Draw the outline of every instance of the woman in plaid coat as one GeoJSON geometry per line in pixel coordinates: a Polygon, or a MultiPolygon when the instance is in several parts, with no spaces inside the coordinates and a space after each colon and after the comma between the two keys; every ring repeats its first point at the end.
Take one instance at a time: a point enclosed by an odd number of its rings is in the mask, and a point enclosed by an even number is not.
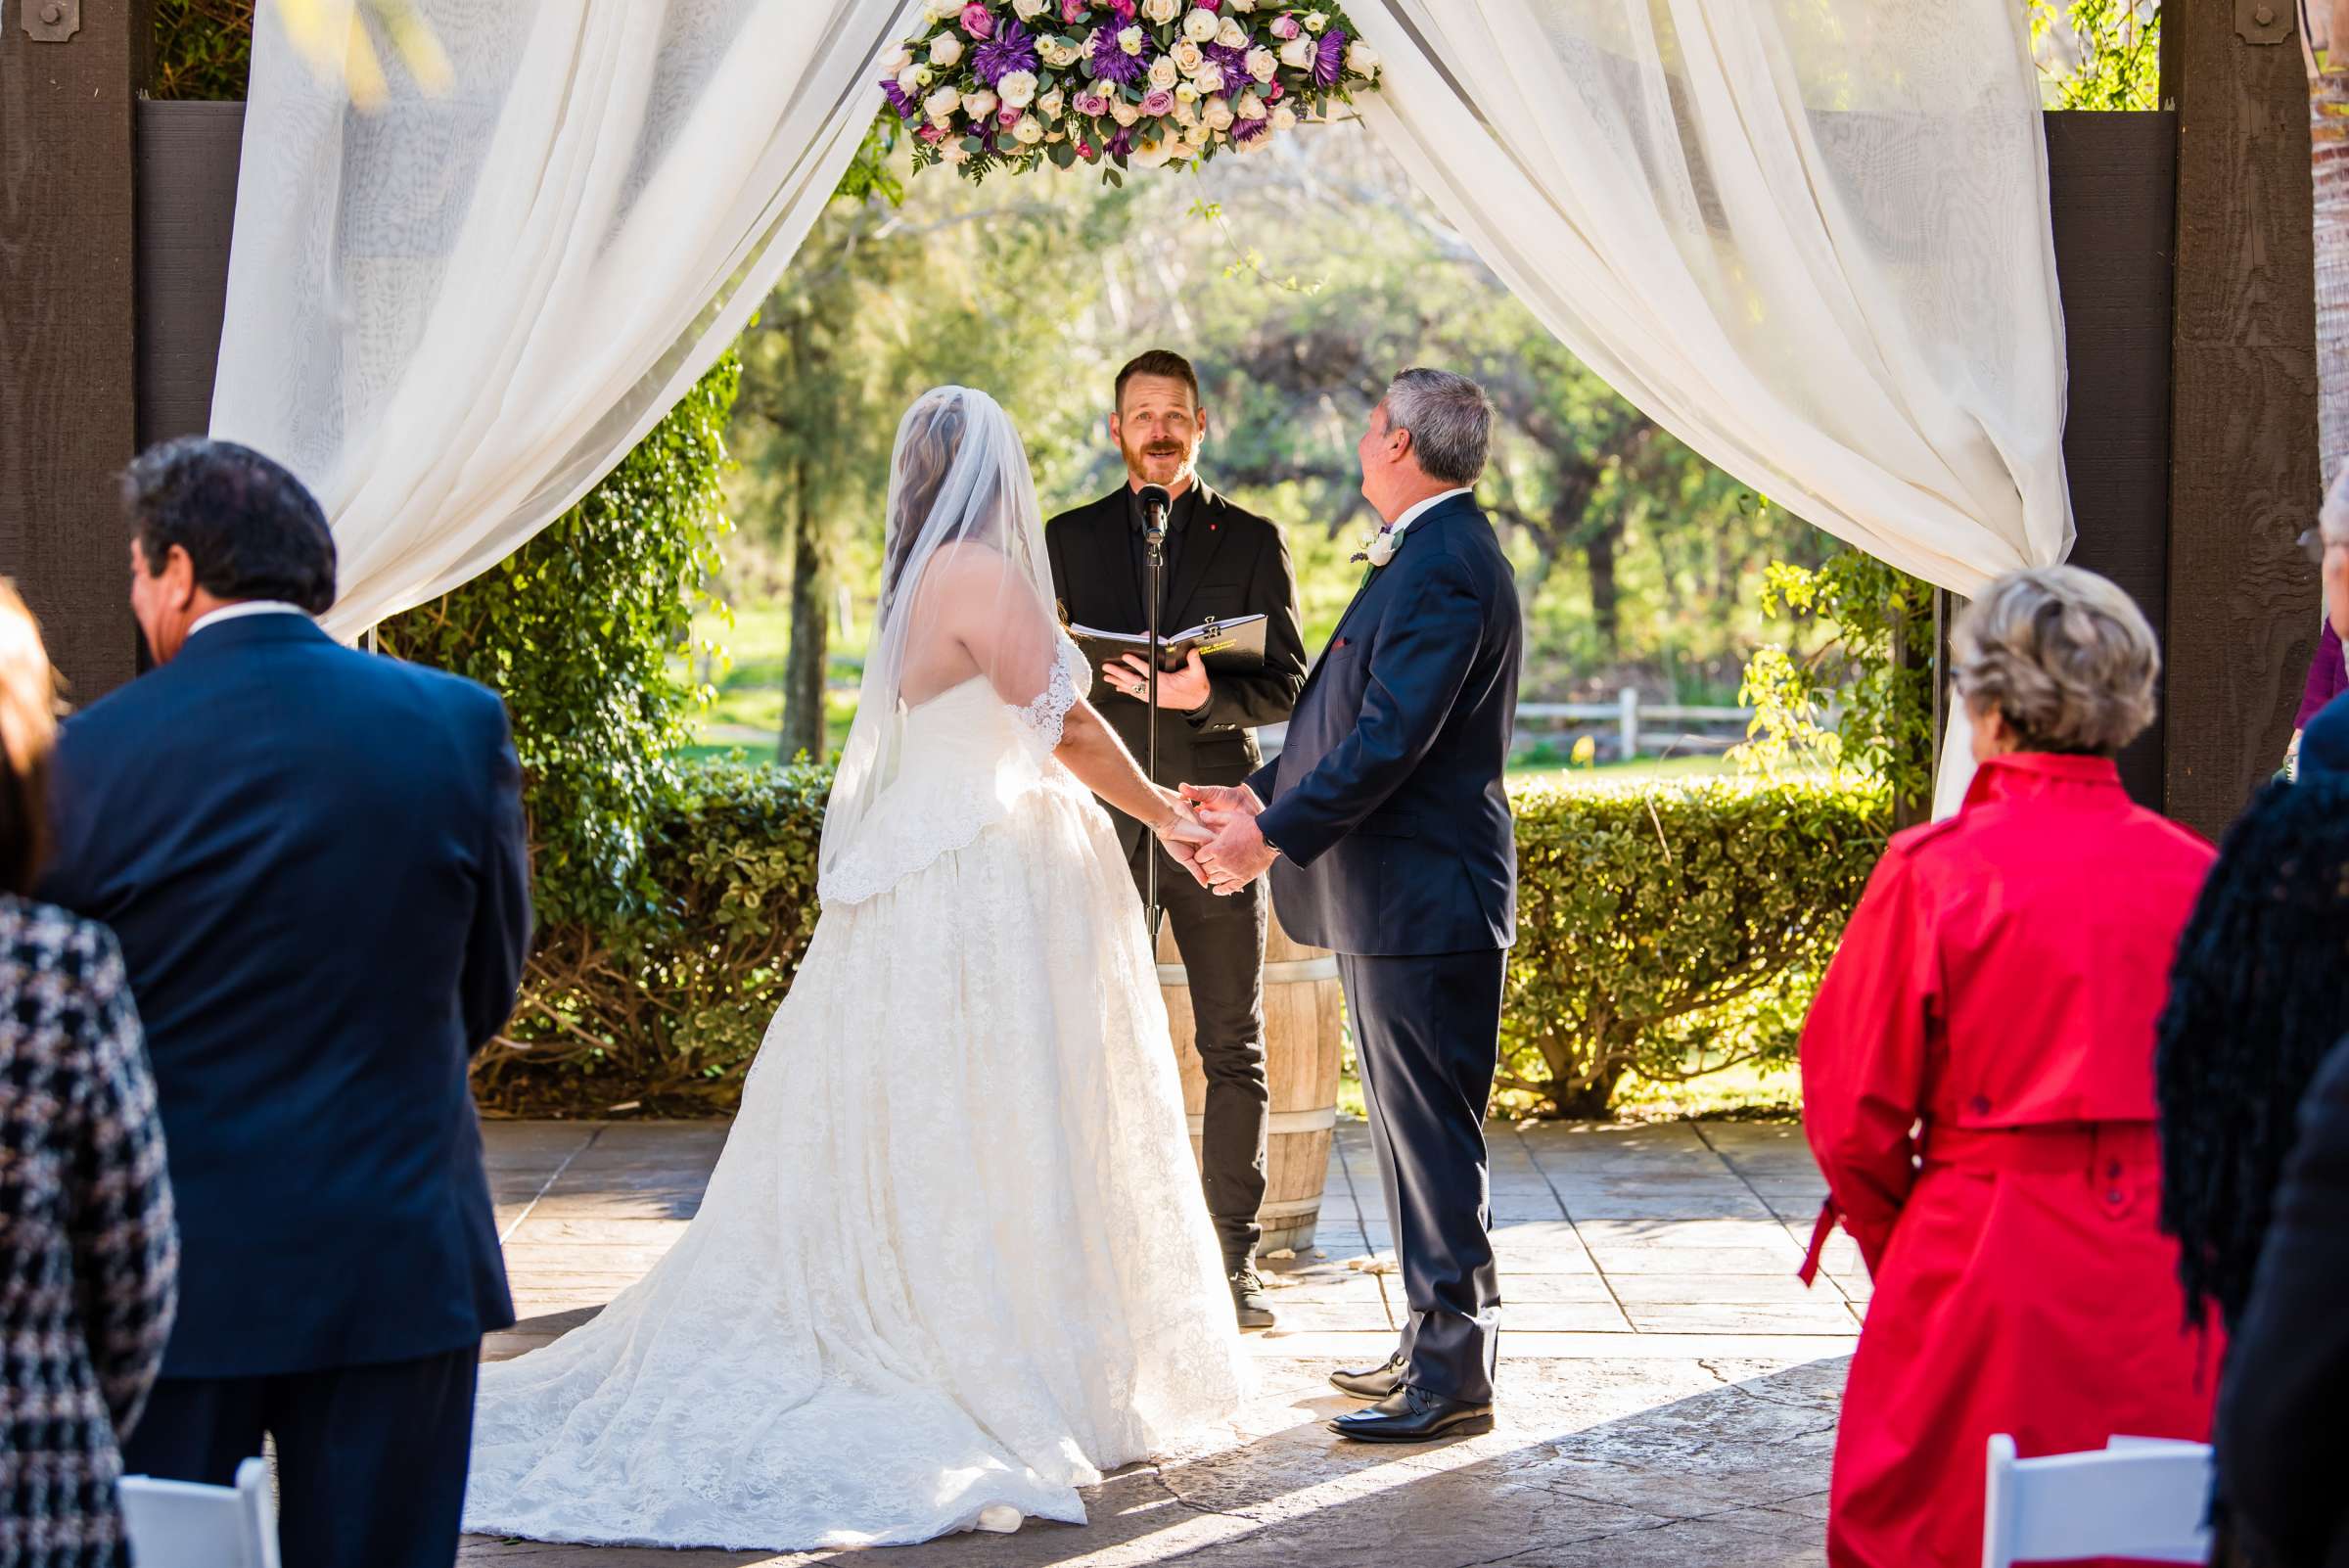
{"type": "Polygon", "coordinates": [[[129,1558],[117,1497],[119,1438],[134,1422],[160,1366],[172,1314],[177,1251],[161,1132],[139,1023],[114,936],[103,926],[23,898],[37,869],[44,817],[43,786],[54,720],[53,678],[33,622],[13,589],[0,580],[0,1568],[127,1568],[129,1558]]]}

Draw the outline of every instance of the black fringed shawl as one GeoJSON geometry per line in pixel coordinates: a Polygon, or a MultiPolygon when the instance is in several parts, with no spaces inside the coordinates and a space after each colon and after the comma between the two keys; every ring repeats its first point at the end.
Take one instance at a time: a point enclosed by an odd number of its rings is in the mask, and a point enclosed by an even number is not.
{"type": "Polygon", "coordinates": [[[2301,1098],[2324,1056],[2349,1030],[2349,773],[2304,770],[2303,782],[2270,784],[2230,831],[2179,945],[2167,1005],[2159,1020],[2156,1070],[2163,1170],[2162,1224],[2182,1242],[2181,1269],[2189,1321],[2205,1321],[2211,1305],[2231,1331],[2245,1305],[2301,1098]]]}

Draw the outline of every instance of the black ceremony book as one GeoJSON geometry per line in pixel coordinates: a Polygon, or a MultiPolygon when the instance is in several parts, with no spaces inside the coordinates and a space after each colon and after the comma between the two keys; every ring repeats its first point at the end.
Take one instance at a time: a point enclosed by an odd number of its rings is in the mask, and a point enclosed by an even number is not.
{"type": "MultiPolygon", "coordinates": [[[[1161,669],[1170,671],[1183,667],[1191,650],[1198,650],[1208,669],[1225,672],[1246,672],[1262,669],[1266,659],[1267,616],[1250,614],[1164,634],[1161,640],[1161,669]]],[[[1128,654],[1142,655],[1148,644],[1147,633],[1113,632],[1073,624],[1068,629],[1095,669],[1128,654]]]]}

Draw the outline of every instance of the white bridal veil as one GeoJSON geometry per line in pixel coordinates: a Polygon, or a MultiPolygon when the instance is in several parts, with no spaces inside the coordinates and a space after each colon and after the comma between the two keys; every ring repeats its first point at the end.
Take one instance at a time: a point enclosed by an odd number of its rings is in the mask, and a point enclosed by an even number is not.
{"type": "Polygon", "coordinates": [[[992,821],[1060,739],[1062,720],[1079,696],[1068,641],[1060,633],[1039,509],[1023,441],[1008,415],[985,392],[944,386],[919,397],[900,422],[893,453],[885,536],[882,596],[863,674],[859,705],[838,770],[819,852],[819,893],[826,901],[856,901],[884,890],[992,821]],[[912,710],[982,680],[1020,722],[1006,731],[997,767],[963,812],[932,812],[920,823],[876,819],[876,809],[907,762],[906,738],[912,710]]]}

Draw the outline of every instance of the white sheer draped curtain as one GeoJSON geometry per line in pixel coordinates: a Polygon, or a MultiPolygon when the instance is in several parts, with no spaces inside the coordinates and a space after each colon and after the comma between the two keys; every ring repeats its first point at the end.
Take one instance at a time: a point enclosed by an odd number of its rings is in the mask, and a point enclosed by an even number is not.
{"type": "MultiPolygon", "coordinates": [[[[395,69],[381,108],[354,111],[342,83],[318,76],[289,42],[274,0],[263,0],[257,20],[227,307],[211,430],[284,460],[320,494],[342,553],[341,600],[327,624],[345,638],[489,569],[575,501],[645,434],[739,333],[830,198],[877,108],[872,63],[896,34],[902,0],[415,0],[454,66],[453,90],[427,95],[395,69]]],[[[330,0],[332,36],[347,27],[350,0],[330,0]]]]}
{"type": "MultiPolygon", "coordinates": [[[[1546,325],[1636,405],[1721,467],[1824,529],[1940,585],[1965,594],[2004,570],[2062,559],[2072,536],[2061,454],[2064,365],[2036,80],[2015,0],[1352,0],[1349,10],[1389,65],[1363,115],[1442,209],[1546,325]]],[[[634,442],[739,330],[820,210],[877,104],[873,63],[901,32],[908,0],[417,0],[456,64],[457,91],[436,100],[395,83],[388,112],[357,115],[288,49],[265,0],[251,104],[214,432],[281,455],[321,491],[345,556],[343,600],[332,624],[345,635],[485,570],[568,505],[634,442]]]]}
{"type": "MultiPolygon", "coordinates": [[[[2061,448],[2066,371],[2037,87],[2019,4],[2000,0],[1383,0],[1355,14],[1389,65],[1384,92],[1364,101],[1364,116],[1443,211],[1545,325],[1641,410],[1726,471],[1830,532],[1942,587],[1968,595],[2002,572],[2063,560],[2073,537],[2061,448]]],[[[1971,774],[1961,711],[1955,710],[1937,796],[1948,810],[1971,774]]]]}

